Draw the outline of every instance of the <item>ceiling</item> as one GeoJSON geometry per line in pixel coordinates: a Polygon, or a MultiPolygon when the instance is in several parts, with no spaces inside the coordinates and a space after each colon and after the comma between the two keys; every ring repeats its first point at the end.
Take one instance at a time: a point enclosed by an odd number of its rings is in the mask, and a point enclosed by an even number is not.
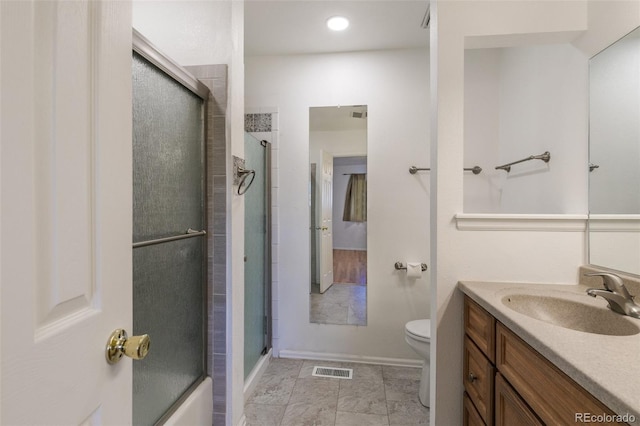
{"type": "Polygon", "coordinates": [[[310,131],[336,131],[363,130],[367,129],[367,118],[355,118],[351,116],[353,112],[361,114],[367,112],[367,106],[363,105],[358,105],[354,106],[310,107],[309,124],[310,131]]]}
{"type": "Polygon", "coordinates": [[[245,56],[264,55],[279,55],[340,52],[428,47],[429,39],[428,35],[429,31],[420,27],[428,7],[428,0],[361,0],[357,1],[313,0],[291,0],[283,1],[261,0],[246,0],[245,5],[245,56]],[[326,19],[336,15],[346,16],[350,21],[350,27],[341,32],[333,32],[326,27],[326,19]]]}

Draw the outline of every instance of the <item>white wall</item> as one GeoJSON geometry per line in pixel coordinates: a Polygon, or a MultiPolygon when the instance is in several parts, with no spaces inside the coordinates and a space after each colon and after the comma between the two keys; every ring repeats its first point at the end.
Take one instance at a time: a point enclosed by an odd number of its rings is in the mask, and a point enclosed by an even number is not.
{"type": "Polygon", "coordinates": [[[319,158],[318,153],[320,149],[331,153],[336,157],[354,156],[367,154],[367,133],[366,129],[351,129],[353,130],[327,131],[314,130],[309,132],[308,138],[309,142],[309,149],[314,161],[318,161],[319,158]]]}
{"type": "Polygon", "coordinates": [[[597,265],[612,269],[640,275],[640,215],[628,216],[622,215],[610,216],[606,219],[596,217],[590,215],[589,234],[589,264],[597,265]]]}
{"type": "Polygon", "coordinates": [[[588,0],[588,30],[582,34],[572,43],[588,56],[592,57],[640,25],[640,2],[633,0],[588,0]]]}
{"type": "Polygon", "coordinates": [[[587,195],[584,190],[587,180],[585,143],[588,131],[587,108],[587,59],[579,50],[568,44],[509,48],[465,50],[465,136],[464,149],[465,167],[479,165],[484,169],[480,176],[465,172],[464,187],[464,211],[468,213],[586,213],[587,195]],[[551,162],[536,160],[512,166],[511,171],[495,170],[496,166],[546,152],[551,152],[551,162]]]}
{"type": "Polygon", "coordinates": [[[585,213],[587,204],[585,189],[587,185],[587,157],[585,148],[588,137],[587,103],[588,99],[587,58],[571,45],[546,45],[504,49],[501,63],[500,112],[500,165],[547,151],[551,153],[550,163],[537,160],[513,166],[510,173],[501,172],[506,175],[502,193],[501,211],[508,213],[585,213]]]}
{"type": "Polygon", "coordinates": [[[493,168],[499,164],[500,118],[499,114],[500,106],[500,66],[503,49],[466,49],[464,55],[464,167],[480,166],[484,170],[478,175],[468,172],[464,172],[464,212],[471,213],[495,213],[500,211],[501,191],[504,176],[504,172],[499,172],[493,168]]]}
{"type": "Polygon", "coordinates": [[[410,175],[407,168],[412,164],[428,165],[428,123],[424,121],[428,111],[428,53],[424,50],[407,50],[360,53],[246,58],[246,103],[248,107],[277,106],[279,113],[279,178],[280,218],[278,287],[279,351],[329,353],[376,358],[417,358],[404,341],[404,325],[408,320],[429,317],[429,296],[428,279],[409,281],[392,267],[396,261],[427,261],[429,254],[428,174],[410,175]],[[368,325],[364,327],[318,324],[309,324],[309,224],[308,203],[309,149],[309,106],[364,104],[368,106],[368,254],[369,258],[368,307],[368,325]]]}
{"type": "Polygon", "coordinates": [[[140,32],[173,59],[181,65],[225,64],[229,63],[231,58],[232,34],[230,30],[231,18],[231,2],[226,1],[160,0],[133,0],[133,27],[140,32]]]}
{"type": "MultiPolygon", "coordinates": [[[[597,45],[605,46],[612,42],[610,29],[618,25],[618,21],[609,19],[618,15],[627,23],[629,11],[635,16],[631,20],[637,22],[639,18],[637,4],[630,7],[622,2],[603,2],[593,6],[592,2],[556,1],[509,2],[475,1],[443,2],[432,1],[431,46],[432,104],[432,157],[437,163],[436,173],[432,173],[432,215],[435,219],[431,227],[431,279],[437,284],[431,296],[432,325],[431,356],[432,367],[431,424],[461,424],[462,387],[462,297],[455,284],[460,280],[490,280],[551,283],[577,283],[577,266],[585,262],[585,233],[581,232],[503,230],[499,231],[459,231],[452,218],[463,209],[463,176],[457,171],[463,166],[464,150],[465,97],[464,46],[503,47],[567,42],[578,39],[577,45],[585,52],[597,45]],[[588,29],[595,29],[592,35],[588,29]]],[[[495,133],[498,124],[490,121],[490,126],[483,130],[487,134],[495,133]]],[[[586,159],[586,140],[582,148],[576,149],[576,154],[586,159]]],[[[574,199],[571,205],[577,206],[581,203],[574,199]]],[[[585,187],[579,195],[584,196],[585,187]]]]}

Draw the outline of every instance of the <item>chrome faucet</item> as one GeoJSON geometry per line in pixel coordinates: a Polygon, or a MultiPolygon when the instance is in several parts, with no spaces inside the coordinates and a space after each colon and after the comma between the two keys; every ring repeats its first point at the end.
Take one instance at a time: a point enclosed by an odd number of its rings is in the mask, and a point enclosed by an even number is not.
{"type": "Polygon", "coordinates": [[[603,280],[604,289],[599,289],[591,288],[586,291],[588,295],[593,297],[600,296],[607,300],[610,309],[615,312],[624,315],[630,316],[636,318],[640,318],[640,306],[636,304],[633,297],[628,291],[620,277],[611,273],[586,273],[585,276],[600,276],[603,280]]]}

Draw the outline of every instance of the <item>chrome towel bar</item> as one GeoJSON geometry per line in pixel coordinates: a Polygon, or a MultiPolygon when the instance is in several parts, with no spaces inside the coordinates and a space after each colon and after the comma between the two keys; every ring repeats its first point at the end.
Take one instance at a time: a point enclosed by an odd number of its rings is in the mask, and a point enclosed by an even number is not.
{"type": "MultiPolygon", "coordinates": [[[[428,168],[419,168],[415,166],[411,166],[409,169],[409,173],[411,174],[415,174],[419,171],[429,171],[432,169],[428,168]]],[[[471,171],[476,175],[482,172],[482,168],[478,166],[475,166],[471,168],[463,168],[463,171],[471,171]]]]}
{"type": "Polygon", "coordinates": [[[462,170],[467,171],[471,171],[476,175],[482,172],[482,168],[478,166],[475,166],[471,168],[465,168],[462,170]]]}
{"type": "Polygon", "coordinates": [[[526,158],[499,166],[495,167],[496,171],[500,169],[505,171],[510,172],[512,165],[536,159],[541,160],[547,163],[549,162],[551,157],[550,152],[547,151],[542,154],[538,155],[532,155],[526,158]]]}
{"type": "Polygon", "coordinates": [[[143,247],[158,244],[166,242],[178,240],[195,237],[203,235],[206,235],[206,231],[204,230],[199,231],[189,228],[185,234],[176,235],[176,236],[167,237],[156,239],[133,243],[133,248],[143,247]]]}
{"type": "Polygon", "coordinates": [[[432,169],[428,168],[419,168],[415,166],[411,166],[409,169],[409,173],[411,174],[415,174],[419,171],[429,171],[432,169]]]}

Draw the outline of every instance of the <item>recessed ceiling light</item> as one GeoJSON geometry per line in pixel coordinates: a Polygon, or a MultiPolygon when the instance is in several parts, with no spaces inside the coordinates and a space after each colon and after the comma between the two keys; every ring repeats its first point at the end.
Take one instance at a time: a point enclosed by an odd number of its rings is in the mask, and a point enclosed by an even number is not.
{"type": "Polygon", "coordinates": [[[346,18],[342,16],[333,16],[327,20],[327,27],[330,29],[334,31],[342,31],[346,29],[349,25],[349,20],[346,18]]]}

